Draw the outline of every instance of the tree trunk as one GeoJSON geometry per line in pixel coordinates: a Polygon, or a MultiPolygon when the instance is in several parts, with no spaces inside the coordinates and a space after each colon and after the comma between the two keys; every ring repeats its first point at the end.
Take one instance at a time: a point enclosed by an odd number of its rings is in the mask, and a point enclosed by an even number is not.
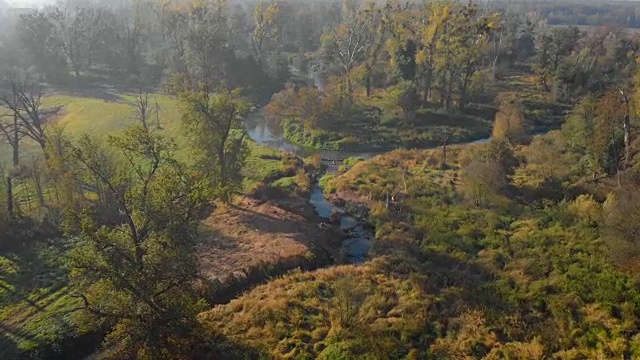
{"type": "Polygon", "coordinates": [[[365,83],[366,81],[366,96],[368,99],[371,95],[371,75],[368,71],[366,78],[365,83]]]}
{"type": "Polygon", "coordinates": [[[620,91],[623,96],[626,108],[626,113],[624,118],[623,127],[625,154],[624,167],[625,169],[629,167],[631,158],[630,151],[630,112],[629,99],[626,95],[623,90],[620,91]]]}
{"type": "Polygon", "coordinates": [[[20,137],[18,129],[18,118],[17,114],[14,113],[13,135],[13,145],[12,143],[13,151],[13,159],[12,159],[14,168],[19,166],[19,145],[20,137]]]}
{"type": "Polygon", "coordinates": [[[14,208],[13,207],[13,197],[12,182],[12,178],[8,175],[6,179],[7,185],[6,193],[7,197],[7,205],[6,203],[7,209],[7,214],[9,217],[13,217],[14,208]]]}
{"type": "Polygon", "coordinates": [[[427,107],[431,89],[431,69],[429,69],[425,74],[423,82],[423,106],[427,107]]]}
{"type": "Polygon", "coordinates": [[[453,81],[452,77],[450,77],[447,84],[445,98],[445,104],[444,106],[445,110],[449,110],[451,106],[452,100],[452,85],[453,81]]]}
{"type": "Polygon", "coordinates": [[[36,189],[36,193],[40,206],[44,206],[45,204],[44,195],[40,176],[37,169],[36,168],[34,164],[33,172],[33,176],[35,184],[36,189]]]}

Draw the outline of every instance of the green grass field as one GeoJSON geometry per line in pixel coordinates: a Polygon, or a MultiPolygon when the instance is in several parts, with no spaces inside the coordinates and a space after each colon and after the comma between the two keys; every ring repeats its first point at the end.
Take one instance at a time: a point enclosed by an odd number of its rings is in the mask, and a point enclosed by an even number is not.
{"type": "MultiPolygon", "coordinates": [[[[60,107],[60,111],[49,125],[50,130],[54,128],[62,129],[64,135],[73,141],[82,135],[87,134],[100,138],[116,133],[135,123],[134,115],[135,111],[129,104],[133,101],[133,94],[123,94],[119,95],[111,95],[107,98],[90,97],[71,95],[56,95],[46,96],[43,100],[43,108],[50,108],[60,107]]],[[[186,161],[190,159],[187,141],[182,130],[182,126],[177,98],[161,94],[151,94],[149,98],[149,105],[152,115],[149,121],[156,124],[156,102],[158,106],[158,119],[164,135],[171,138],[176,142],[178,149],[177,156],[181,159],[186,161]]],[[[249,142],[251,149],[251,155],[247,161],[245,172],[245,188],[249,189],[256,183],[268,177],[272,177],[281,171],[281,162],[260,159],[259,155],[278,155],[277,151],[249,142]]],[[[25,210],[36,204],[35,190],[29,188],[28,181],[19,181],[15,186],[18,199],[25,210]]],[[[28,165],[35,159],[41,158],[42,152],[38,145],[29,139],[25,139],[21,144],[21,163],[28,165]]],[[[0,144],[0,164],[9,165],[11,156],[9,145],[0,144]]]]}

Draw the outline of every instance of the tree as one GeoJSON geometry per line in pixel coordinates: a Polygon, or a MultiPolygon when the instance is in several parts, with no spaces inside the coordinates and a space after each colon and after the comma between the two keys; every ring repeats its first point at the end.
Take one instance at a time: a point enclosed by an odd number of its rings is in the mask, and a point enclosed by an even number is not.
{"type": "Polygon", "coordinates": [[[393,100],[397,105],[401,107],[405,116],[410,116],[412,111],[416,109],[419,105],[419,97],[418,90],[416,86],[413,82],[407,81],[403,81],[391,88],[388,93],[389,98],[393,100]]]}
{"type": "Polygon", "coordinates": [[[505,172],[501,165],[496,160],[489,160],[485,161],[473,160],[470,164],[465,167],[463,171],[463,178],[464,182],[463,187],[464,192],[473,200],[476,205],[487,205],[504,189],[507,184],[507,180],[505,172]]]}
{"type": "Polygon", "coordinates": [[[276,37],[277,33],[277,29],[279,12],[279,5],[276,3],[272,3],[266,6],[262,3],[256,3],[253,15],[254,25],[253,31],[251,33],[251,43],[255,58],[258,64],[261,60],[263,49],[265,42],[276,37]]]}
{"type": "Polygon", "coordinates": [[[376,3],[373,1],[367,1],[364,6],[367,13],[368,14],[373,17],[371,30],[373,39],[372,40],[372,44],[366,48],[367,53],[365,57],[366,59],[364,63],[364,75],[366,94],[367,98],[371,96],[372,78],[374,68],[384,44],[384,41],[386,33],[386,24],[383,19],[381,11],[376,8],[376,3]]]}
{"type": "Polygon", "coordinates": [[[31,63],[46,77],[48,81],[56,83],[64,82],[68,76],[67,63],[59,41],[55,35],[55,25],[44,11],[34,11],[29,13],[22,15],[16,29],[18,36],[27,52],[30,56],[31,63]]]}
{"type": "Polygon", "coordinates": [[[86,135],[72,148],[78,175],[92,177],[105,188],[117,212],[105,215],[89,204],[85,204],[81,212],[68,212],[72,215],[66,222],[66,231],[78,237],[69,257],[73,295],[82,301],[78,311],[78,321],[84,326],[90,327],[102,326],[108,328],[107,347],[117,343],[118,356],[132,355],[141,359],[160,359],[179,358],[190,349],[189,343],[197,336],[196,314],[202,310],[202,302],[196,295],[193,287],[198,271],[194,250],[198,223],[209,211],[210,193],[207,182],[197,173],[176,161],[173,155],[175,146],[169,141],[140,125],[135,125],[126,130],[123,135],[109,137],[110,148],[105,148],[86,135]],[[120,163],[115,156],[114,149],[126,160],[120,163]]]}
{"type": "Polygon", "coordinates": [[[527,130],[525,122],[523,105],[515,94],[507,93],[509,94],[502,94],[497,98],[498,106],[498,110],[495,116],[493,131],[493,137],[499,139],[506,139],[512,142],[517,143],[523,141],[527,135],[527,130]]]}
{"type": "MultiPolygon", "coordinates": [[[[13,176],[19,170],[20,162],[20,144],[25,135],[21,130],[18,115],[13,111],[8,111],[8,113],[0,118],[0,134],[3,138],[4,142],[8,144],[12,150],[12,168],[6,171],[6,202],[7,215],[11,217],[14,213],[13,176]]],[[[19,108],[17,96],[15,93],[15,88],[12,88],[11,93],[2,95],[0,102],[0,106],[6,109],[19,108]]]]}
{"type": "Polygon", "coordinates": [[[481,66],[484,55],[484,45],[489,39],[490,35],[500,23],[500,14],[483,14],[477,5],[471,3],[458,11],[452,19],[453,23],[450,35],[452,38],[449,43],[452,48],[451,52],[452,56],[451,62],[457,67],[456,74],[456,82],[458,93],[458,107],[463,110],[468,101],[469,89],[473,78],[481,66]]]}
{"type": "Polygon", "coordinates": [[[451,108],[457,92],[458,105],[461,109],[466,106],[472,81],[480,69],[486,54],[485,48],[491,34],[500,25],[500,15],[484,13],[475,3],[463,4],[451,1],[444,1],[431,4],[427,7],[428,19],[417,18],[421,29],[421,49],[418,53],[416,60],[420,66],[424,83],[425,93],[423,98],[425,102],[435,80],[440,97],[441,106],[446,109],[451,108]]]}
{"type": "Polygon", "coordinates": [[[424,24],[420,32],[421,48],[417,55],[416,62],[420,68],[423,81],[423,105],[427,103],[430,97],[433,80],[434,70],[434,66],[438,50],[437,46],[439,37],[445,30],[444,26],[447,22],[450,14],[450,7],[448,3],[444,2],[432,2],[427,4],[425,11],[427,15],[427,21],[420,24],[424,24]]]}
{"type": "Polygon", "coordinates": [[[386,41],[386,47],[389,57],[389,63],[388,74],[391,79],[402,81],[404,80],[409,81],[413,80],[416,74],[416,59],[418,48],[418,42],[415,35],[420,31],[415,28],[422,25],[419,21],[415,19],[415,14],[411,5],[407,3],[402,3],[399,1],[390,1],[385,6],[384,20],[387,28],[390,35],[386,41]]]}
{"type": "Polygon", "coordinates": [[[342,12],[342,23],[337,27],[330,26],[328,31],[323,34],[322,41],[323,56],[329,63],[334,62],[342,69],[344,78],[346,82],[346,90],[350,97],[352,90],[351,83],[351,72],[355,66],[363,60],[369,49],[375,43],[372,34],[373,21],[375,14],[369,9],[359,10],[353,6],[349,6],[346,2],[342,12]]]}
{"type": "Polygon", "coordinates": [[[89,15],[89,9],[78,7],[71,9],[67,8],[69,4],[60,3],[53,7],[50,14],[52,21],[56,26],[56,34],[58,35],[62,49],[66,56],[76,76],[79,76],[82,69],[86,63],[85,60],[89,51],[90,40],[96,40],[88,38],[92,19],[89,15]]]}
{"type": "Polygon", "coordinates": [[[314,87],[296,87],[289,84],[284,90],[274,95],[269,103],[265,108],[265,113],[269,119],[277,121],[281,126],[283,121],[294,121],[300,124],[303,129],[303,137],[305,137],[314,129],[318,127],[330,127],[336,123],[341,114],[340,102],[334,100],[341,95],[335,95],[331,86],[322,91],[314,87]]]}
{"type": "Polygon", "coordinates": [[[555,28],[551,30],[541,29],[536,38],[536,53],[532,67],[534,71],[538,74],[541,84],[549,91],[548,81],[556,76],[559,67],[562,63],[573,51],[576,47],[578,41],[582,35],[578,28],[571,26],[569,27],[555,28]]]}
{"type": "Polygon", "coordinates": [[[140,13],[139,3],[135,2],[135,7],[131,12],[132,14],[128,17],[122,18],[120,24],[118,24],[117,48],[117,53],[124,61],[124,65],[128,75],[139,76],[142,62],[142,48],[144,44],[144,25],[142,17],[140,13]]]}
{"type": "Polygon", "coordinates": [[[42,104],[42,98],[44,94],[43,88],[36,82],[31,80],[26,77],[20,80],[16,75],[8,80],[8,87],[10,91],[0,93],[0,108],[4,108],[8,112],[17,118],[19,131],[26,137],[28,137],[35,141],[41,148],[46,159],[47,156],[46,149],[47,136],[45,129],[48,121],[59,109],[43,109],[42,104]]]}
{"type": "Polygon", "coordinates": [[[243,128],[240,119],[247,109],[247,103],[241,98],[238,90],[208,95],[204,92],[192,91],[183,93],[181,97],[181,106],[182,120],[185,126],[187,134],[193,144],[199,164],[209,177],[216,189],[216,195],[225,202],[230,202],[233,196],[242,189],[242,169],[248,155],[248,147],[245,140],[246,133],[243,128]]]}
{"type": "Polygon", "coordinates": [[[88,7],[83,11],[83,15],[86,17],[85,22],[89,23],[86,29],[85,38],[87,43],[84,53],[84,66],[89,69],[96,61],[104,50],[109,47],[108,42],[108,36],[110,29],[116,21],[115,19],[115,15],[111,9],[107,8],[100,8],[88,7]]]}
{"type": "Polygon", "coordinates": [[[185,69],[186,40],[188,28],[188,13],[186,9],[175,4],[170,0],[165,0],[154,4],[152,8],[157,19],[163,41],[163,45],[166,49],[169,59],[171,70],[178,73],[182,73],[185,69]]]}
{"type": "Polygon", "coordinates": [[[212,4],[205,1],[197,1],[189,4],[188,12],[189,18],[188,32],[186,38],[186,52],[187,68],[190,82],[189,89],[198,89],[207,93],[213,92],[214,88],[223,81],[227,65],[225,57],[227,49],[228,26],[226,17],[224,0],[212,4]]]}
{"type": "Polygon", "coordinates": [[[133,100],[128,104],[135,112],[134,117],[145,129],[149,129],[149,121],[152,115],[149,106],[149,92],[140,90],[135,96],[133,100]]]}

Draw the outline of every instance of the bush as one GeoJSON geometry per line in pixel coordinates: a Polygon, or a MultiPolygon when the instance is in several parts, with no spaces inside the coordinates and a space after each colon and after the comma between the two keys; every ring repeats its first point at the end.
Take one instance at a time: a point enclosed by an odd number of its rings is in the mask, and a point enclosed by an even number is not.
{"type": "Polygon", "coordinates": [[[330,182],[335,178],[335,175],[331,174],[326,174],[319,180],[319,184],[322,189],[323,189],[325,193],[331,193],[336,191],[334,190],[336,190],[334,186],[331,186],[330,182]]]}
{"type": "Polygon", "coordinates": [[[490,160],[485,162],[474,160],[463,171],[463,176],[464,184],[463,188],[468,197],[472,199],[476,205],[486,205],[498,196],[507,184],[506,175],[502,167],[498,162],[490,160]]]}
{"type": "Polygon", "coordinates": [[[417,87],[413,82],[409,81],[403,81],[389,89],[388,94],[389,98],[398,106],[402,108],[404,115],[407,116],[414,110],[418,107],[420,101],[417,87]]]}

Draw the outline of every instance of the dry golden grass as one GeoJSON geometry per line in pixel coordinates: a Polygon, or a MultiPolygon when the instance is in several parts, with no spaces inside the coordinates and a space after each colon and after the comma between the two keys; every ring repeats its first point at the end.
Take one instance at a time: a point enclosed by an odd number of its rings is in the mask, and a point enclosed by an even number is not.
{"type": "Polygon", "coordinates": [[[238,275],[238,272],[246,273],[252,268],[268,265],[275,265],[295,259],[303,259],[313,253],[320,251],[328,252],[339,247],[340,239],[330,232],[318,229],[315,223],[309,221],[301,214],[287,210],[275,204],[244,197],[239,199],[234,205],[218,209],[212,216],[203,222],[204,232],[201,242],[198,247],[197,252],[203,275],[209,278],[223,281],[230,277],[238,275]]]}
{"type": "MultiPolygon", "coordinates": [[[[206,336],[213,337],[220,334],[234,342],[239,342],[277,359],[310,358],[327,358],[322,350],[339,342],[341,347],[349,348],[358,344],[350,344],[354,332],[365,331],[375,334],[376,344],[367,344],[374,352],[377,347],[395,347],[392,337],[399,336],[401,331],[413,332],[416,336],[420,330],[420,323],[425,321],[426,312],[419,310],[429,306],[433,299],[405,279],[397,278],[380,272],[375,262],[362,266],[339,266],[305,273],[299,272],[277,279],[256,288],[244,296],[200,315],[200,320],[207,331],[206,336]]],[[[380,349],[381,353],[385,353],[390,349],[380,349]]]]}

